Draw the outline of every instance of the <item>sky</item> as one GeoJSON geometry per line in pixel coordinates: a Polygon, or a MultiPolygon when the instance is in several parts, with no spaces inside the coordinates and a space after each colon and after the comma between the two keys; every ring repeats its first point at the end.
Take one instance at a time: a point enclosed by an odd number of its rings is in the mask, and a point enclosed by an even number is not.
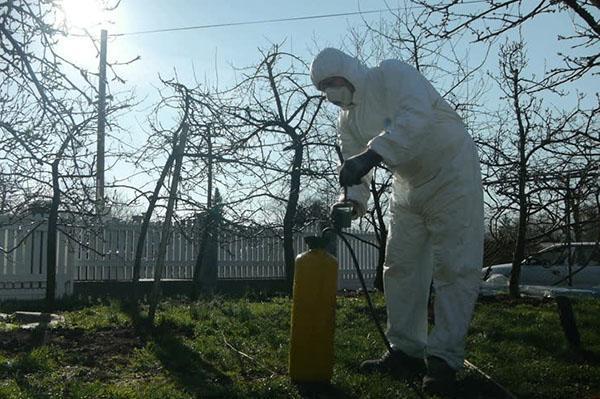
{"type": "MultiPolygon", "coordinates": [[[[217,79],[224,85],[234,77],[231,65],[238,67],[254,64],[259,56],[257,48],[267,48],[273,43],[285,43],[286,50],[308,59],[312,57],[316,47],[338,46],[347,34],[348,27],[362,24],[362,18],[372,23],[386,16],[387,12],[371,14],[252,25],[220,27],[205,29],[120,36],[111,36],[108,47],[109,61],[124,61],[140,55],[140,61],[120,69],[120,73],[128,80],[128,84],[141,88],[156,79],[158,73],[169,74],[176,68],[183,79],[193,79],[192,72],[201,80],[208,79],[213,82],[217,79]]],[[[122,0],[116,10],[100,16],[92,5],[99,0],[64,0],[72,26],[82,25],[99,36],[99,28],[95,23],[102,22],[110,35],[158,29],[282,18],[286,18],[385,9],[389,7],[402,7],[405,1],[363,0],[341,0],[288,2],[269,0],[254,1],[242,0],[214,1],[198,0],[122,0]]],[[[534,20],[523,28],[530,56],[541,67],[540,60],[551,59],[557,48],[556,36],[562,27],[569,27],[569,18],[564,12],[534,20]]],[[[95,68],[98,62],[95,52],[87,39],[72,40],[66,47],[69,52],[91,68],[95,68]]],[[[478,47],[465,40],[459,47],[478,47]]]]}
{"type": "MultiPolygon", "coordinates": [[[[146,98],[135,110],[119,121],[119,125],[132,135],[131,141],[136,142],[142,130],[147,130],[147,118],[150,104],[158,100],[159,74],[164,78],[171,78],[176,71],[181,82],[193,85],[195,81],[204,82],[224,88],[230,87],[239,75],[234,67],[246,67],[257,63],[260,57],[259,48],[267,49],[274,43],[284,43],[284,49],[310,60],[318,47],[339,45],[349,26],[362,23],[361,15],[354,16],[240,26],[173,32],[120,36],[111,36],[121,33],[190,26],[352,12],[358,11],[359,3],[344,0],[291,2],[273,1],[209,1],[175,0],[166,1],[152,0],[122,0],[118,8],[105,17],[110,22],[102,26],[108,30],[108,61],[112,63],[125,61],[139,56],[140,60],[129,65],[116,68],[120,76],[126,80],[126,85],[111,83],[111,91],[116,92],[134,88],[137,98],[146,98]]],[[[63,52],[91,70],[98,69],[97,52],[86,38],[72,37],[62,43],[63,52]]],[[[66,0],[66,11],[74,9],[71,24],[94,25],[97,21],[75,16],[89,14],[90,8],[82,5],[86,2],[92,5],[94,0],[66,0]]],[[[383,1],[368,0],[360,3],[361,10],[387,9],[383,1]]],[[[379,19],[382,15],[376,13],[364,16],[372,22],[379,19]]],[[[121,168],[113,172],[120,176],[132,174],[121,168]]],[[[99,34],[99,27],[94,27],[90,32],[99,34]]],[[[109,182],[111,172],[106,173],[109,182]]],[[[81,31],[73,28],[74,33],[81,31]]]]}
{"type": "MultiPolygon", "coordinates": [[[[140,60],[117,69],[126,84],[111,83],[111,91],[116,92],[133,89],[138,97],[146,100],[119,123],[125,130],[131,132],[133,139],[144,127],[149,105],[157,98],[158,75],[167,78],[173,77],[175,69],[181,83],[207,82],[213,86],[217,84],[222,88],[230,87],[239,75],[232,66],[243,67],[255,64],[260,59],[259,48],[268,49],[273,43],[284,43],[284,49],[310,61],[317,49],[329,46],[338,47],[347,36],[349,26],[363,25],[363,18],[373,24],[389,14],[383,13],[238,26],[156,33],[117,35],[124,33],[202,25],[217,24],[375,10],[403,6],[403,0],[359,0],[306,0],[302,1],[248,0],[122,0],[116,10],[103,15],[94,6],[95,0],[64,0],[66,12],[71,25],[88,28],[92,34],[99,36],[99,21],[109,32],[108,62],[123,62],[139,56],[140,60]]],[[[569,16],[562,12],[534,20],[523,28],[523,35],[528,45],[527,50],[531,60],[529,68],[540,76],[545,63],[554,64],[556,51],[561,45],[555,37],[570,25],[569,16]]],[[[87,38],[70,37],[61,43],[65,56],[76,58],[78,62],[91,70],[96,70],[98,63],[97,53],[87,38]]],[[[470,63],[476,64],[483,55],[481,47],[465,40],[457,46],[460,52],[471,51],[470,63]]],[[[598,91],[595,79],[587,78],[578,83],[574,89],[593,95],[598,91]]],[[[493,50],[485,69],[494,73],[497,67],[497,50],[493,50]]],[[[490,81],[491,91],[487,94],[492,101],[498,101],[500,94],[490,81]]],[[[558,99],[558,106],[566,104],[567,99],[558,99]]]]}
{"type": "MultiPolygon", "coordinates": [[[[184,83],[193,83],[196,79],[203,83],[208,80],[213,85],[218,82],[219,87],[226,87],[235,80],[236,73],[233,67],[243,67],[255,64],[259,58],[258,48],[266,49],[275,43],[284,43],[284,49],[310,60],[317,46],[337,46],[349,26],[361,23],[361,15],[354,16],[240,26],[233,26],[207,29],[122,36],[110,36],[115,34],[167,28],[329,14],[358,11],[359,3],[343,0],[290,2],[274,1],[215,1],[173,0],[169,1],[149,0],[123,0],[116,10],[108,14],[109,23],[105,25],[109,33],[108,58],[110,62],[123,61],[139,56],[140,60],[126,67],[119,68],[120,75],[126,79],[128,87],[136,87],[140,95],[149,94],[156,85],[159,73],[164,77],[171,77],[176,69],[179,77],[184,83]]],[[[96,51],[89,45],[89,39],[72,39],[65,47],[66,51],[78,57],[90,69],[97,68],[96,51]]],[[[386,9],[385,2],[378,0],[364,0],[360,2],[361,10],[386,9]]],[[[370,14],[364,17],[371,21],[379,19],[381,14],[370,14]]],[[[66,0],[79,3],[94,0],[66,0]]]]}

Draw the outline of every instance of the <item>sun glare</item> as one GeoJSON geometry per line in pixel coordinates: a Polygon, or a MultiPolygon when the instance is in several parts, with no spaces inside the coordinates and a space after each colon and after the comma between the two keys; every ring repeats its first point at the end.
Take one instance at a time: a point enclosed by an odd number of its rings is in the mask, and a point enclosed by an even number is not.
{"type": "Polygon", "coordinates": [[[105,11],[100,1],[101,0],[63,0],[61,6],[65,22],[69,31],[92,30],[99,30],[106,21],[105,11]]]}
{"type": "Polygon", "coordinates": [[[97,67],[97,49],[90,39],[98,42],[100,35],[100,30],[106,28],[108,16],[103,5],[103,0],[62,0],[59,7],[59,11],[62,15],[62,21],[69,35],[61,39],[59,43],[59,47],[61,54],[71,61],[85,68],[94,69],[97,67]]]}

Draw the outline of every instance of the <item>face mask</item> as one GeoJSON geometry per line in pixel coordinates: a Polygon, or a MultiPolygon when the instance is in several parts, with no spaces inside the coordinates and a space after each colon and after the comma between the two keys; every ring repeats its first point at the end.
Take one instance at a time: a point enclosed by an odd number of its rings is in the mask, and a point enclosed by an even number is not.
{"type": "Polygon", "coordinates": [[[329,87],[324,90],[328,101],[344,109],[352,105],[353,95],[352,91],[348,87],[344,86],[339,86],[335,87],[329,87]]]}

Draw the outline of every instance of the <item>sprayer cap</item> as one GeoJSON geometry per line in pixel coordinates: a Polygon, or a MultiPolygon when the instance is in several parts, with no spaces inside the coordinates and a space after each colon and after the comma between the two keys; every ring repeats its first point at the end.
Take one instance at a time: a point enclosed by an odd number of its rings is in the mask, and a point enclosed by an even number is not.
{"type": "Polygon", "coordinates": [[[326,238],[318,236],[306,236],[308,237],[304,237],[305,242],[309,248],[310,249],[325,249],[327,245],[328,241],[326,238]]]}

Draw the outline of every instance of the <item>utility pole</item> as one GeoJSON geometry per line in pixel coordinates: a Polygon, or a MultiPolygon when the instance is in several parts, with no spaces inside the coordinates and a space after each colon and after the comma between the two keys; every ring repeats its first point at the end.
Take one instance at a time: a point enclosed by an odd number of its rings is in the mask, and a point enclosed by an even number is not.
{"type": "Polygon", "coordinates": [[[104,211],[105,163],[105,136],[106,102],[106,70],[107,48],[107,30],[101,29],[100,54],[98,96],[98,113],[97,136],[97,156],[96,179],[96,207],[98,215],[102,215],[104,211]]]}

